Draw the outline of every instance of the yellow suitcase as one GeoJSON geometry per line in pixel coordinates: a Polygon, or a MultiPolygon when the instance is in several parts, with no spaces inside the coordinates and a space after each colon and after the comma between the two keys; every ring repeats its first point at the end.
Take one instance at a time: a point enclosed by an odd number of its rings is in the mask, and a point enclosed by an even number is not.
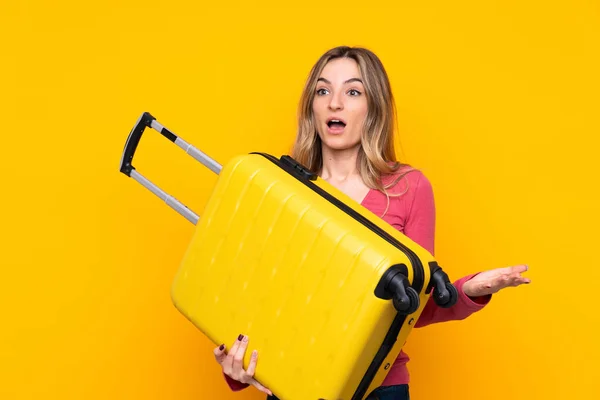
{"type": "Polygon", "coordinates": [[[282,400],[361,400],[382,382],[388,369],[399,353],[433,289],[436,302],[443,307],[451,307],[457,301],[457,292],[431,254],[365,208],[287,156],[278,158],[262,153],[251,153],[234,157],[222,166],[163,126],[150,113],[143,113],[129,135],[123,153],[120,170],[146,187],[194,224],[196,228],[172,285],[172,300],[176,308],[215,344],[230,343],[241,333],[248,335],[251,343],[244,363],[248,365],[251,349],[258,349],[259,359],[254,377],[282,400]],[[220,176],[205,208],[202,218],[140,174],[131,163],[143,132],[148,127],[156,130],[220,176]]]}

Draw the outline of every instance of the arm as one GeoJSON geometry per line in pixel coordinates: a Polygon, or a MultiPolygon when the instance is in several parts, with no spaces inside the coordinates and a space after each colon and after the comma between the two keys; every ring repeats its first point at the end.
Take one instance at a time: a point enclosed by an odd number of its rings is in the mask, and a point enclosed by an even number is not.
{"type": "Polygon", "coordinates": [[[459,294],[457,303],[453,307],[447,308],[440,308],[430,296],[421,315],[414,327],[421,327],[436,323],[450,321],[462,320],[474,313],[482,309],[491,299],[491,295],[472,298],[466,295],[463,290],[464,283],[476,276],[478,274],[472,274],[453,282],[459,294]]]}
{"type": "MultiPolygon", "coordinates": [[[[410,182],[412,186],[409,191],[412,197],[408,199],[407,212],[404,234],[434,255],[435,220],[435,205],[432,187],[427,178],[419,172],[417,177],[410,182]]],[[[441,308],[434,301],[432,297],[429,298],[422,313],[414,327],[421,327],[435,323],[453,320],[461,320],[482,309],[491,299],[491,295],[473,298],[468,297],[463,290],[463,284],[478,274],[471,274],[453,282],[459,293],[458,302],[452,308],[441,308]]]]}

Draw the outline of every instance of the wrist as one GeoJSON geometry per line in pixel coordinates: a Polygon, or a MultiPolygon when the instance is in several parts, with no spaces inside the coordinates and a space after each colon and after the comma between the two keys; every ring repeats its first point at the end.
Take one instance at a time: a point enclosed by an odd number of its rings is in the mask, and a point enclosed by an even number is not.
{"type": "Polygon", "coordinates": [[[491,299],[491,294],[486,293],[482,293],[477,290],[477,286],[471,280],[467,280],[467,281],[463,283],[462,292],[473,302],[477,304],[483,305],[487,303],[491,299]]]}
{"type": "Polygon", "coordinates": [[[468,281],[464,282],[462,286],[462,290],[464,294],[468,297],[472,299],[478,297],[478,296],[473,293],[472,283],[469,279],[468,281]]]}

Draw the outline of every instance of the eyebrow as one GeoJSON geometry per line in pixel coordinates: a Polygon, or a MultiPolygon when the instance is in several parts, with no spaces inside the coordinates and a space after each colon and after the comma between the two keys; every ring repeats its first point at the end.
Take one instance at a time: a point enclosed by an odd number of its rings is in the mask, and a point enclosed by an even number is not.
{"type": "MultiPolygon", "coordinates": [[[[357,78],[352,78],[347,80],[343,83],[345,84],[353,82],[360,82],[361,84],[363,83],[361,79],[357,78]]],[[[319,80],[317,81],[322,81],[328,84],[331,84],[331,82],[326,79],[322,77],[317,79],[319,80]]]]}

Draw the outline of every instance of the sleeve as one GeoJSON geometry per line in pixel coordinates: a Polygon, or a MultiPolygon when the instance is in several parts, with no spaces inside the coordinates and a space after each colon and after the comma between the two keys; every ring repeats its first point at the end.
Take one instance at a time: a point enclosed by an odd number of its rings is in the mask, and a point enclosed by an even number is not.
{"type": "Polygon", "coordinates": [[[477,298],[471,298],[465,294],[462,288],[464,283],[477,274],[472,274],[453,282],[458,292],[458,301],[453,307],[447,308],[440,308],[430,296],[421,315],[414,327],[422,327],[436,323],[450,321],[462,320],[485,307],[485,306],[491,299],[491,295],[477,298]]]}
{"type": "Polygon", "coordinates": [[[240,391],[248,387],[250,385],[235,380],[227,375],[223,373],[226,382],[232,391],[240,391]]]}
{"type": "MultiPolygon", "coordinates": [[[[409,202],[404,230],[404,234],[426,249],[433,255],[435,242],[435,204],[433,190],[430,182],[423,174],[419,173],[418,177],[414,183],[415,187],[409,192],[413,194],[409,202]]],[[[491,299],[491,295],[479,298],[471,298],[464,293],[463,288],[464,283],[478,274],[471,274],[453,282],[458,291],[459,297],[457,303],[451,308],[440,308],[430,296],[422,313],[414,327],[421,327],[440,322],[464,319],[475,312],[481,310],[491,299]]]]}
{"type": "Polygon", "coordinates": [[[431,184],[427,178],[419,171],[417,177],[408,184],[413,184],[415,188],[409,188],[408,193],[412,198],[407,199],[408,201],[404,230],[404,234],[434,255],[436,214],[434,196],[431,184]]]}

